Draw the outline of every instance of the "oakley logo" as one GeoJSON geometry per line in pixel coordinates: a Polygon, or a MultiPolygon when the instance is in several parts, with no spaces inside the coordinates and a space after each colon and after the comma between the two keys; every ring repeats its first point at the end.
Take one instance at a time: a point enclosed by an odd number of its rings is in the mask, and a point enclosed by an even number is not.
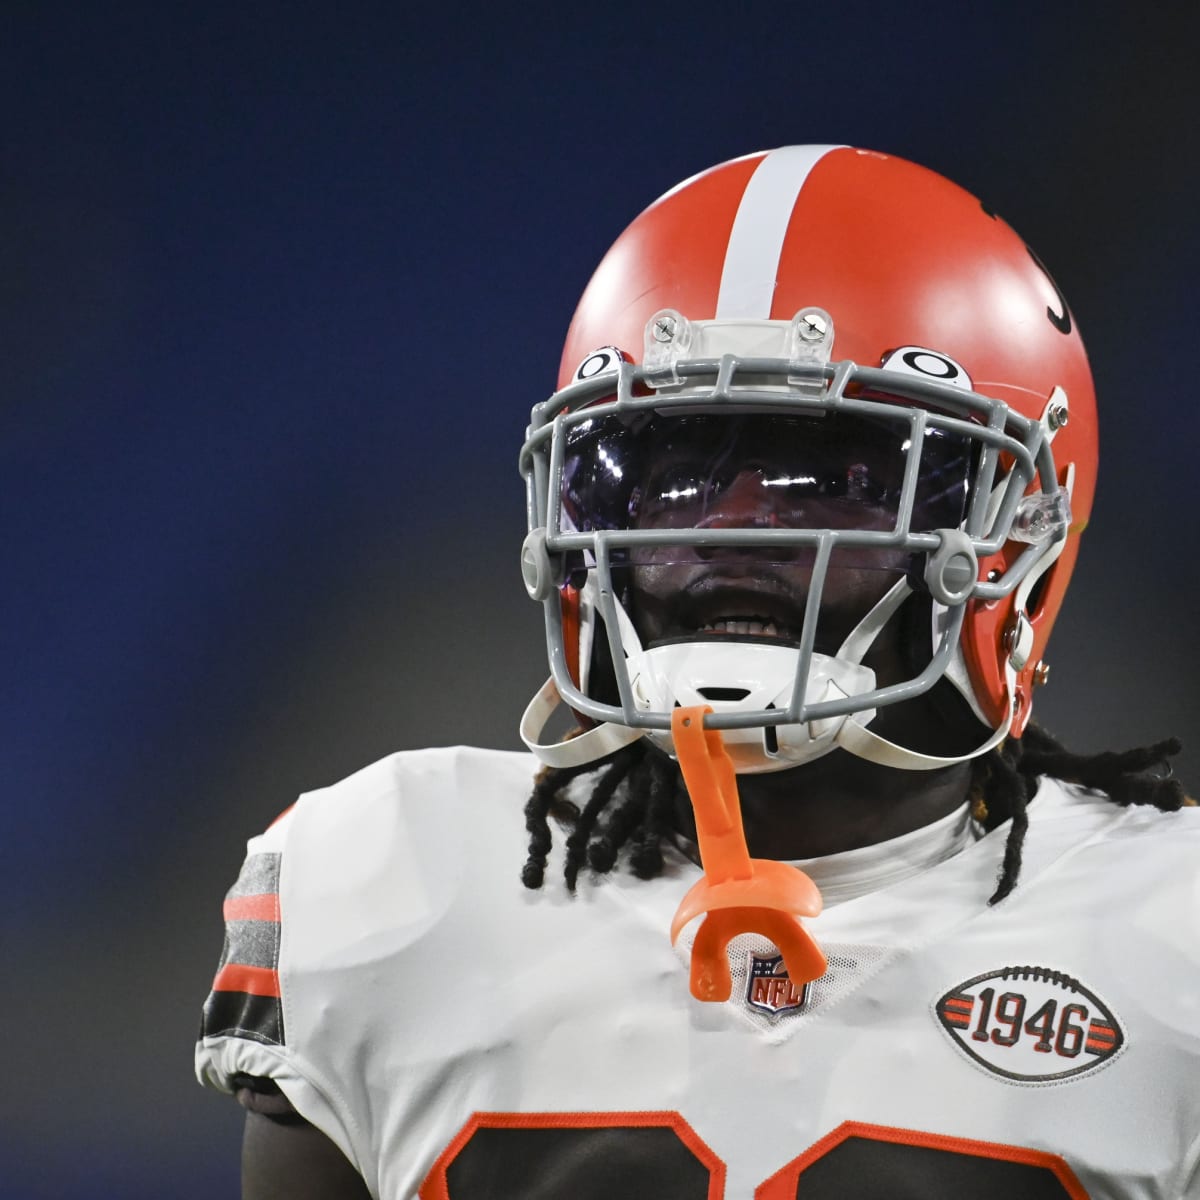
{"type": "Polygon", "coordinates": [[[893,351],[886,355],[881,365],[883,369],[951,384],[969,391],[973,389],[972,382],[963,367],[945,354],[922,347],[906,346],[893,351]]]}
{"type": "Polygon", "coordinates": [[[606,373],[617,372],[621,359],[621,352],[614,347],[604,347],[592,352],[586,357],[577,369],[574,375],[574,381],[585,381],[606,373]]]}

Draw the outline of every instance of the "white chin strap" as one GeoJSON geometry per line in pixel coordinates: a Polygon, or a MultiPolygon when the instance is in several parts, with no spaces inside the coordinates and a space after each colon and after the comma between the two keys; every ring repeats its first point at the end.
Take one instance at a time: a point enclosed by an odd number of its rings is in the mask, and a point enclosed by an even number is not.
{"type": "MultiPolygon", "coordinates": [[[[799,651],[790,647],[751,642],[694,640],[643,650],[623,608],[616,606],[636,704],[648,711],[669,711],[677,704],[708,704],[718,713],[789,706],[799,651]],[[714,698],[703,693],[719,681],[722,688],[746,692],[737,699],[714,698]]],[[[819,758],[836,748],[884,766],[908,770],[931,770],[960,763],[990,751],[1008,735],[1012,711],[984,744],[969,754],[947,757],[922,754],[885,739],[868,728],[877,711],[870,709],[802,724],[774,725],[774,749],[769,749],[763,728],[723,730],[723,739],[739,774],[777,771],[819,758]]],[[[525,746],[543,763],[554,768],[572,768],[596,761],[646,735],[666,753],[674,753],[669,730],[643,729],[605,721],[563,742],[543,743],[539,739],[563,701],[552,678],[547,680],[528,704],[519,728],[525,746]]],[[[833,657],[814,653],[805,695],[807,704],[867,693],[875,688],[875,673],[861,665],[863,657],[912,589],[901,578],[856,626],[833,657]]],[[[1015,683],[1016,670],[1005,665],[1010,696],[1015,683]]]]}
{"type": "Polygon", "coordinates": [[[556,769],[577,767],[600,759],[639,739],[649,731],[607,722],[601,723],[567,740],[554,743],[543,743],[539,740],[548,724],[563,702],[553,678],[549,678],[533,696],[523,714],[520,725],[520,735],[525,745],[543,764],[556,769]]]}

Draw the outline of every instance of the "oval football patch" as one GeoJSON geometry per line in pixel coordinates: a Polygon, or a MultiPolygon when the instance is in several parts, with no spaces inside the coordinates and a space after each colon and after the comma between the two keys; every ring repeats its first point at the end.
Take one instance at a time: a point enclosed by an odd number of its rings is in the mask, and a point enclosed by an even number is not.
{"type": "Polygon", "coordinates": [[[1125,1043],[1125,1035],[1114,1013],[1095,993],[1071,976],[1041,966],[1010,966],[979,975],[951,989],[935,1003],[936,1018],[957,1046],[978,1064],[997,1075],[1016,1082],[1042,1083],[1064,1080],[1094,1069],[1115,1056],[1125,1043]]]}

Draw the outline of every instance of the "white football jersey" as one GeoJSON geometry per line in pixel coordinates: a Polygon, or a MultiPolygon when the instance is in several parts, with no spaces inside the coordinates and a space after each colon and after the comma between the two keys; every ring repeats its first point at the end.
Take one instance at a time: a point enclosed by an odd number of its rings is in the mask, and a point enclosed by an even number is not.
{"type": "Polygon", "coordinates": [[[700,870],[673,851],[660,879],[582,875],[576,896],[566,892],[553,859],[540,892],[521,886],[527,837],[521,812],[537,765],[528,755],[458,748],[396,754],[329,788],[306,795],[250,847],[244,870],[226,900],[227,946],[206,1010],[196,1069],[203,1082],[231,1091],[236,1073],[273,1078],[298,1111],[338,1143],[377,1198],[439,1200],[770,1200],[843,1197],[1103,1198],[1200,1197],[1200,809],[1171,814],[1113,805],[1106,797],[1045,780],[1032,806],[1019,885],[1008,899],[990,908],[1008,826],[978,839],[959,815],[905,838],[805,865],[825,894],[825,912],[805,923],[830,959],[827,975],[806,987],[789,980],[773,946],[752,934],[729,944],[734,993],[726,1003],[699,1003],[689,995],[687,957],[698,921],[671,947],[670,919],[700,870]]]}

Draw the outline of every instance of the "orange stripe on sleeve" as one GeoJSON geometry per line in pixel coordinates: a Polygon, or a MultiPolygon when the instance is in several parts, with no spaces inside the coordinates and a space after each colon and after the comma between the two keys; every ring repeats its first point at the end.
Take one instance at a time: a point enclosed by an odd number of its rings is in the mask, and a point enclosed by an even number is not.
{"type": "Polygon", "coordinates": [[[280,984],[278,972],[274,969],[255,967],[234,963],[228,963],[218,971],[212,986],[214,992],[234,991],[263,996],[280,997],[280,984]]]}
{"type": "Polygon", "coordinates": [[[278,923],[280,919],[278,895],[272,893],[227,898],[224,903],[223,913],[225,920],[258,920],[278,923]]]}

